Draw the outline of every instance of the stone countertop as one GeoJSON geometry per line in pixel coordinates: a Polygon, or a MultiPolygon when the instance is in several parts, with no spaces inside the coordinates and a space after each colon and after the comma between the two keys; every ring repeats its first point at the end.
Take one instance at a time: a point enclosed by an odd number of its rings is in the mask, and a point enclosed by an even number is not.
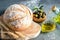
{"type": "MultiPolygon", "coordinates": [[[[45,11],[47,15],[47,19],[49,19],[54,16],[54,13],[50,14],[48,13],[50,8],[51,8],[52,5],[56,5],[59,9],[60,5],[60,0],[31,0],[33,1],[29,0],[0,0],[0,15],[2,15],[7,7],[13,4],[16,4],[17,3],[26,5],[30,8],[32,9],[34,6],[38,6],[38,3],[41,2],[44,6],[44,11],[45,11]]],[[[57,24],[57,27],[55,31],[47,33],[42,33],[36,38],[30,40],[60,40],[60,25],[57,24]]]]}

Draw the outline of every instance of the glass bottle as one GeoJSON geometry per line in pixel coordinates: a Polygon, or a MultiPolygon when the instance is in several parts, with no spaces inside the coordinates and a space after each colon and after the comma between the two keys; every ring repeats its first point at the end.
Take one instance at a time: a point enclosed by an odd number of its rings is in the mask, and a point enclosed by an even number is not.
{"type": "Polygon", "coordinates": [[[60,13],[59,8],[55,7],[57,6],[52,6],[52,12],[53,12],[57,15],[53,17],[54,22],[58,23],[59,25],[60,23],[60,13]]]}

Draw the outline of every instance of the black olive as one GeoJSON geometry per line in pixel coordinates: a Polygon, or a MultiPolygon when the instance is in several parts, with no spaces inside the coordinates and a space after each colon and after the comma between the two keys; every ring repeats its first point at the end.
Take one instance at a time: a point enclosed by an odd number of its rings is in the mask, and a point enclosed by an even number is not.
{"type": "Polygon", "coordinates": [[[45,18],[43,16],[40,17],[45,18]]]}
{"type": "Polygon", "coordinates": [[[46,15],[45,11],[44,13],[43,11],[43,15],[46,15]]]}
{"type": "Polygon", "coordinates": [[[46,14],[47,13],[43,12],[41,17],[44,18],[44,17],[46,14]]]}
{"type": "Polygon", "coordinates": [[[37,18],[39,19],[40,17],[39,13],[37,18]]]}
{"type": "Polygon", "coordinates": [[[32,13],[35,14],[37,14],[37,12],[32,13]]]}
{"type": "Polygon", "coordinates": [[[44,14],[43,13],[41,17],[44,18],[44,14]]]}

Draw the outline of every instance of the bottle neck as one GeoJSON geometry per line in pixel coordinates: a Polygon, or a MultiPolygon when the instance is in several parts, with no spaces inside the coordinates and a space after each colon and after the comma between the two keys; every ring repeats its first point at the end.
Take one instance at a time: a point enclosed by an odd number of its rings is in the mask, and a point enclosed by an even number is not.
{"type": "Polygon", "coordinates": [[[57,14],[59,13],[59,9],[57,7],[56,10],[55,9],[54,13],[57,14]]]}

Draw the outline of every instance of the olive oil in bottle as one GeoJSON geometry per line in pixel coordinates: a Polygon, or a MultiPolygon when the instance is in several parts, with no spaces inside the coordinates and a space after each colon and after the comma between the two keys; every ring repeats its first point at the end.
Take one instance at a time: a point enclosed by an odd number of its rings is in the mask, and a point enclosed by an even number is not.
{"type": "Polygon", "coordinates": [[[46,22],[42,24],[42,32],[49,32],[55,30],[56,26],[54,22],[50,21],[46,21],[46,22]]]}
{"type": "Polygon", "coordinates": [[[60,12],[59,7],[58,9],[55,5],[53,6],[52,7],[52,12],[55,12],[53,13],[57,15],[53,18],[54,22],[58,23],[59,25],[60,23],[60,12]]]}

